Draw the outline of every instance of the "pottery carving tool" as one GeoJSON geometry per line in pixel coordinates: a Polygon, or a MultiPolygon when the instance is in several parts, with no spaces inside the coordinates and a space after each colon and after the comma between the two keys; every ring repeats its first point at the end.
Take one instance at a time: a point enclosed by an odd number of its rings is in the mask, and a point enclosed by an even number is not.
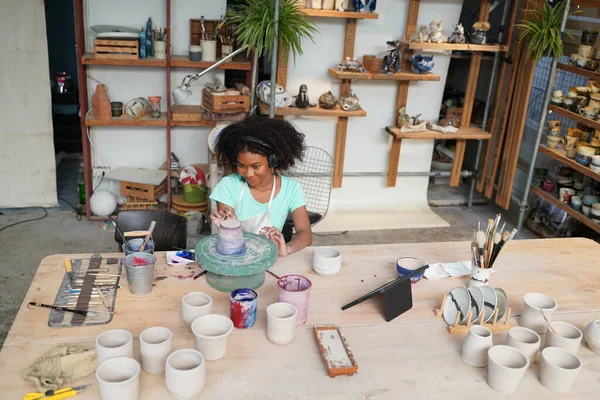
{"type": "Polygon", "coordinates": [[[128,247],[129,251],[134,252],[134,251],[131,247],[127,241],[126,237],[123,234],[118,228],[116,223],[109,214],[108,217],[111,222],[112,222],[115,228],[115,229],[119,234],[123,240],[123,249],[126,245],[128,247]]]}
{"type": "MultiPolygon", "coordinates": [[[[106,308],[110,310],[110,305],[108,301],[97,284],[94,285],[97,290],[97,294],[98,294],[102,302],[106,308]]],[[[94,294],[91,295],[94,296],[94,294]]]]}
{"type": "Polygon", "coordinates": [[[65,269],[69,279],[70,284],[73,285],[75,281],[75,277],[73,271],[72,272],[72,267],[71,260],[68,258],[66,258],[65,261],[65,269]]]}
{"type": "Polygon", "coordinates": [[[55,400],[64,399],[75,396],[80,392],[84,390],[92,384],[84,385],[70,388],[66,388],[55,390],[49,390],[44,393],[38,392],[33,392],[26,394],[23,398],[23,400],[27,400],[50,399],[55,400]]]}
{"type": "Polygon", "coordinates": [[[144,240],[138,251],[141,252],[143,252],[149,241],[153,231],[156,225],[156,221],[152,221],[148,229],[148,233],[144,239],[144,240]]]}
{"type": "Polygon", "coordinates": [[[65,307],[59,306],[40,303],[34,302],[30,302],[29,301],[28,306],[34,306],[52,309],[61,311],[70,312],[80,315],[85,316],[94,316],[94,314],[86,310],[72,309],[65,307]]]}
{"type": "Polygon", "coordinates": [[[547,324],[548,328],[552,330],[552,332],[558,335],[558,333],[551,325],[550,321],[549,321],[544,313],[544,310],[542,309],[540,309],[540,312],[547,324]]]}

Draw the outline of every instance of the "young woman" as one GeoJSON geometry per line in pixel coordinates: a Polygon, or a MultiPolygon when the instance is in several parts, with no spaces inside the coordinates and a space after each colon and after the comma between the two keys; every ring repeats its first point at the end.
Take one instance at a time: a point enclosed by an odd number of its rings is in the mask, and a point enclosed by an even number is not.
{"type": "Polygon", "coordinates": [[[210,199],[216,202],[217,208],[212,210],[211,219],[217,228],[224,219],[240,219],[243,231],[264,235],[274,242],[278,250],[278,255],[285,256],[300,250],[312,243],[312,233],[302,188],[298,182],[279,174],[289,168],[302,159],[304,148],[304,135],[296,130],[290,123],[283,120],[252,116],[226,127],[219,134],[215,148],[215,153],[218,164],[226,170],[234,170],[238,172],[222,178],[213,190],[210,199]],[[296,234],[290,242],[286,244],[281,231],[287,217],[291,212],[296,234]]]}

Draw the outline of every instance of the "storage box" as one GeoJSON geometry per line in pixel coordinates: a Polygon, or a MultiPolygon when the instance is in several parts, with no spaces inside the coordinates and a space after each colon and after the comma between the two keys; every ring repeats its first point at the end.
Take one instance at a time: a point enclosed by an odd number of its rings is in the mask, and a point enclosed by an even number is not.
{"type": "Polygon", "coordinates": [[[250,112],[250,96],[246,95],[220,95],[207,89],[203,89],[202,105],[209,111],[213,113],[231,113],[250,112]]]}
{"type": "Polygon", "coordinates": [[[109,59],[139,59],[139,43],[138,39],[122,39],[120,40],[94,39],[94,50],[96,58],[109,59]]]}
{"type": "Polygon", "coordinates": [[[167,179],[160,184],[161,185],[156,186],[148,184],[143,184],[125,181],[121,181],[120,186],[120,191],[122,196],[127,197],[134,197],[140,199],[152,201],[156,200],[167,191],[167,179]]]}

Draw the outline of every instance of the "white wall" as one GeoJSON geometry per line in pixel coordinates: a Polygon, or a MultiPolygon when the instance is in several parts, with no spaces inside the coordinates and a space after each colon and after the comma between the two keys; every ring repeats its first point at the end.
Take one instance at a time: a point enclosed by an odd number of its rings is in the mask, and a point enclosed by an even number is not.
{"type": "MultiPolygon", "coordinates": [[[[345,172],[387,172],[391,138],[384,130],[385,126],[394,124],[397,84],[393,82],[376,82],[362,81],[352,85],[369,116],[365,118],[349,118],[345,163],[345,172]]],[[[295,66],[291,60],[288,75],[288,90],[295,94],[300,84],[307,83],[310,97],[315,101],[321,93],[331,89],[335,94],[339,94],[339,82],[329,76],[327,69],[340,63],[344,38],[345,20],[314,18],[320,30],[313,43],[309,41],[304,44],[304,56],[297,58],[295,66]]],[[[396,188],[386,188],[386,177],[356,178],[345,177],[342,188],[333,190],[330,212],[372,210],[375,198],[377,211],[390,208],[403,209],[426,206],[427,177],[405,178],[398,177],[396,188]]],[[[165,129],[137,128],[98,128],[95,135],[97,147],[110,166],[134,166],[156,168],[166,160],[165,129]]],[[[366,53],[384,53],[387,47],[385,41],[404,37],[409,2],[404,0],[378,1],[379,20],[362,20],[358,22],[355,56],[360,57],[366,53]]],[[[90,70],[94,77],[108,85],[111,100],[127,101],[136,96],[162,95],[165,99],[164,71],[138,68],[113,68],[94,67],[90,70]]],[[[149,15],[155,23],[164,26],[164,2],[160,0],[119,2],[115,0],[89,2],[89,25],[110,23],[141,27],[149,15]]],[[[223,13],[225,0],[209,1],[178,0],[173,2],[172,22],[174,54],[185,54],[189,39],[189,19],[198,17],[217,18],[223,13]]],[[[450,58],[445,55],[435,55],[436,65],[433,72],[441,76],[440,82],[413,82],[410,87],[407,108],[410,114],[422,113],[422,117],[436,121],[439,110],[450,58]]],[[[173,132],[172,147],[183,163],[208,162],[206,142],[209,128],[175,128],[173,132]]],[[[308,145],[322,147],[333,155],[337,118],[310,118],[306,117],[292,120],[306,135],[308,145]]],[[[460,15],[462,0],[422,0],[418,24],[428,24],[432,20],[441,18],[445,26],[444,34],[449,34],[460,15]]],[[[404,140],[402,146],[399,171],[429,171],[434,140],[404,140]]],[[[184,75],[193,71],[176,69],[172,77],[173,88],[179,84],[184,75]]],[[[199,81],[192,85],[199,93],[204,84],[199,81]]]]}
{"type": "Polygon", "coordinates": [[[50,88],[44,5],[43,1],[37,0],[4,1],[0,4],[0,34],[3,38],[0,43],[0,122],[0,208],[40,206],[57,206],[56,187],[56,179],[51,111],[50,88]]]}

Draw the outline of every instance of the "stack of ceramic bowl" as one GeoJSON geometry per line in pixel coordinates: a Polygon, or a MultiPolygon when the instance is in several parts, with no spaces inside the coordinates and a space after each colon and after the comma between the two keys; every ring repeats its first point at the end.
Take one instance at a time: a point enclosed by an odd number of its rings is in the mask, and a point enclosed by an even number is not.
{"type": "Polygon", "coordinates": [[[594,147],[588,146],[580,146],[577,150],[576,162],[582,165],[586,166],[590,166],[592,159],[592,158],[595,154],[596,150],[594,147]]]}
{"type": "Polygon", "coordinates": [[[593,172],[598,173],[600,173],[600,155],[595,155],[591,157],[591,161],[590,168],[593,172]]]}
{"type": "Polygon", "coordinates": [[[582,211],[584,215],[589,217],[591,213],[592,207],[596,203],[600,202],[600,197],[593,195],[584,195],[582,199],[582,211]]]}
{"type": "Polygon", "coordinates": [[[498,309],[497,321],[499,321],[505,316],[508,306],[508,301],[506,292],[502,289],[498,288],[494,288],[488,285],[484,285],[479,287],[456,287],[449,292],[442,307],[442,315],[444,320],[448,326],[453,326],[459,312],[461,313],[459,324],[463,325],[467,324],[469,309],[471,312],[471,323],[478,324],[481,320],[483,314],[483,323],[491,323],[496,309],[498,309]]]}
{"type": "Polygon", "coordinates": [[[600,202],[596,202],[598,203],[594,203],[591,208],[591,212],[590,217],[595,223],[600,224],[600,202]]]}

